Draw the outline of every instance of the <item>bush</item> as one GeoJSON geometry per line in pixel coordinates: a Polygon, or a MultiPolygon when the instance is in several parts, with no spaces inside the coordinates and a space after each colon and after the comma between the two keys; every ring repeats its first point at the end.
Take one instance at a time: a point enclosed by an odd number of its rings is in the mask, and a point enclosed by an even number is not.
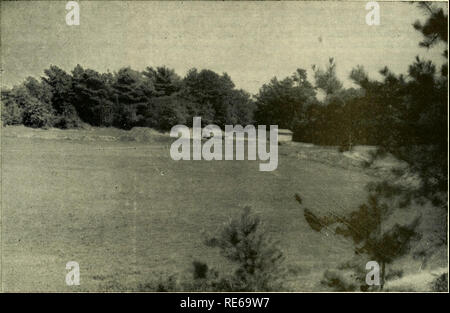
{"type": "Polygon", "coordinates": [[[29,102],[25,104],[23,111],[22,118],[22,123],[26,126],[35,128],[39,128],[49,126],[51,119],[51,114],[48,108],[46,108],[44,104],[33,98],[31,98],[29,102]]]}
{"type": "MultiPolygon", "coordinates": [[[[420,239],[421,235],[417,230],[421,219],[421,215],[416,216],[410,223],[393,223],[392,216],[397,207],[391,200],[387,200],[378,192],[369,194],[367,202],[360,205],[358,210],[352,212],[346,215],[340,215],[332,213],[324,216],[317,216],[310,210],[304,207],[304,216],[306,221],[313,230],[320,232],[323,227],[333,231],[335,235],[343,236],[352,240],[354,245],[354,251],[356,255],[364,255],[369,260],[377,261],[380,266],[380,290],[382,290],[387,278],[386,266],[392,263],[399,258],[408,254],[412,247],[412,242],[420,239]]],[[[297,194],[294,198],[302,205],[301,197],[297,194]]],[[[353,268],[361,268],[358,266],[353,266],[353,268]]],[[[341,287],[337,284],[337,288],[341,287]]]]}
{"type": "Polygon", "coordinates": [[[448,292],[448,273],[444,273],[442,274],[432,282],[432,291],[439,292],[448,292]]]}
{"type": "Polygon", "coordinates": [[[2,124],[5,125],[17,125],[22,123],[22,115],[23,111],[15,102],[3,103],[2,101],[1,106],[1,116],[2,124]]]}
{"type": "Polygon", "coordinates": [[[237,268],[232,276],[225,279],[231,283],[233,291],[280,291],[283,287],[282,279],[285,274],[282,265],[283,255],[276,245],[260,227],[261,223],[259,218],[250,213],[250,208],[246,207],[240,218],[231,220],[222,230],[218,237],[214,237],[207,240],[206,245],[213,247],[218,247],[225,258],[237,265],[237,268]]]}
{"type": "Polygon", "coordinates": [[[63,112],[61,115],[53,116],[51,124],[54,126],[58,128],[65,129],[73,128],[77,128],[81,126],[82,122],[78,116],[76,111],[75,108],[71,107],[67,107],[63,112]]]}
{"type": "Polygon", "coordinates": [[[157,280],[147,283],[138,285],[138,291],[145,291],[166,292],[174,292],[183,290],[180,286],[180,284],[179,280],[175,274],[174,274],[167,276],[161,275],[157,280]]]}
{"type": "Polygon", "coordinates": [[[330,288],[334,291],[342,292],[347,291],[357,291],[360,284],[351,274],[346,275],[340,271],[326,270],[320,283],[325,286],[330,288]]]}

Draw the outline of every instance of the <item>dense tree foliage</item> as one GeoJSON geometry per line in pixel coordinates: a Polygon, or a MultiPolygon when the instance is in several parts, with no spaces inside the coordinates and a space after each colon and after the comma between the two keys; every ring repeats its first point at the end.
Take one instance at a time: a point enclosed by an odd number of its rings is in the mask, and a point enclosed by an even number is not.
{"type": "Polygon", "coordinates": [[[285,128],[292,129],[299,122],[304,119],[303,115],[307,106],[314,103],[316,93],[312,85],[307,79],[306,71],[302,69],[298,69],[293,75],[280,81],[275,77],[271,80],[269,84],[264,84],[256,96],[256,107],[255,118],[258,123],[264,125],[276,124],[280,128],[285,128]]]}
{"type": "Polygon", "coordinates": [[[4,124],[23,124],[27,126],[38,127],[50,126],[63,128],[76,127],[82,122],[95,126],[112,126],[124,129],[130,129],[135,126],[143,126],[166,130],[177,124],[191,124],[193,116],[201,116],[204,123],[212,123],[222,126],[226,124],[248,124],[253,123],[254,104],[249,93],[236,89],[230,77],[225,73],[220,75],[210,70],[190,70],[184,79],[179,77],[173,69],[165,67],[147,67],[142,73],[129,67],[123,68],[114,73],[101,73],[78,65],[69,73],[54,65],[44,71],[45,76],[39,80],[29,77],[26,81],[10,90],[2,90],[2,120],[4,124]]]}
{"type": "MultiPolygon", "coordinates": [[[[407,75],[395,75],[386,67],[380,71],[383,78],[380,82],[371,80],[360,65],[351,71],[350,77],[360,89],[356,90],[343,90],[342,85],[335,79],[334,64],[331,59],[327,71],[315,70],[316,87],[325,91],[326,97],[321,105],[313,105],[307,108],[307,118],[296,126],[295,135],[297,140],[311,141],[321,144],[338,144],[349,150],[353,144],[366,144],[375,145],[408,163],[410,172],[419,176],[421,183],[419,187],[409,187],[399,186],[387,181],[370,184],[368,201],[346,216],[342,216],[332,213],[322,216],[318,216],[308,209],[304,208],[304,216],[310,227],[317,232],[326,227],[337,235],[353,240],[356,255],[364,254],[368,260],[375,260],[380,266],[381,290],[387,278],[386,266],[409,252],[413,241],[419,238],[418,227],[421,219],[420,215],[409,222],[401,225],[390,220],[395,211],[410,207],[413,199],[422,204],[426,201],[443,210],[448,214],[448,178],[447,174],[448,142],[447,124],[448,120],[448,98],[447,62],[438,72],[433,62],[417,58],[409,67],[407,75]]],[[[426,3],[419,4],[429,12],[429,16],[424,25],[418,22],[414,23],[414,28],[420,31],[425,38],[418,45],[428,48],[441,42],[447,43],[447,18],[442,9],[437,9],[426,3]]],[[[427,241],[427,247],[419,249],[412,253],[413,257],[422,257],[426,261],[435,251],[437,247],[447,246],[447,224],[444,228],[437,224],[438,238],[427,241]]],[[[325,272],[323,283],[337,290],[356,290],[358,284],[350,283],[339,273],[325,272]]],[[[361,290],[368,290],[368,285],[360,283],[361,290]]],[[[295,199],[301,204],[303,199],[297,194],[295,199]]],[[[354,271],[360,269],[360,265],[350,266],[354,271]]],[[[438,289],[442,282],[437,281],[433,288],[438,289]]],[[[447,50],[443,54],[447,59],[447,50]]]]}

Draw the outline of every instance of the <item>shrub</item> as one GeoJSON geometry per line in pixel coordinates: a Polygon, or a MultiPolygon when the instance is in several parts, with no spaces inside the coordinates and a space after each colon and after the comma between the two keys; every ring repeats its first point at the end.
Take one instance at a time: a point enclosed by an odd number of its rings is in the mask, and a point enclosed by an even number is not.
{"type": "Polygon", "coordinates": [[[448,273],[443,273],[432,282],[432,291],[439,292],[448,292],[448,273]]]}
{"type": "Polygon", "coordinates": [[[283,288],[281,280],[285,274],[282,265],[283,255],[274,242],[260,226],[261,224],[260,219],[256,216],[251,214],[250,208],[246,207],[240,218],[231,220],[222,230],[217,237],[213,237],[207,240],[207,245],[213,247],[218,247],[225,258],[237,265],[237,268],[232,276],[227,279],[231,284],[234,291],[271,291],[275,290],[279,291],[283,288]]]}
{"type": "Polygon", "coordinates": [[[51,120],[51,114],[48,108],[46,108],[44,104],[31,97],[29,102],[25,104],[23,111],[22,118],[23,125],[35,128],[39,128],[43,127],[48,126],[51,120]]]}
{"type": "Polygon", "coordinates": [[[2,124],[5,125],[17,125],[22,123],[22,114],[23,110],[14,102],[10,101],[12,102],[6,103],[2,102],[1,105],[1,116],[2,124]]]}
{"type": "Polygon", "coordinates": [[[329,287],[334,291],[342,292],[347,291],[357,291],[360,284],[358,284],[357,280],[353,278],[351,274],[345,275],[341,272],[330,270],[326,270],[323,275],[323,277],[320,283],[325,286],[329,287]]]}
{"type": "Polygon", "coordinates": [[[75,128],[79,128],[82,123],[82,122],[78,116],[76,111],[74,107],[67,107],[63,112],[61,115],[54,116],[52,119],[52,125],[58,128],[64,129],[75,128]]]}
{"type": "MultiPolygon", "coordinates": [[[[356,255],[365,255],[370,260],[374,260],[380,264],[380,290],[382,290],[386,279],[386,265],[390,264],[395,260],[409,253],[410,251],[412,242],[421,238],[421,234],[416,231],[421,220],[421,216],[418,216],[409,223],[400,224],[396,223],[393,225],[391,218],[396,207],[391,202],[385,203],[379,193],[373,193],[369,195],[367,202],[359,206],[358,210],[352,212],[346,216],[342,216],[333,213],[323,216],[317,216],[310,210],[304,207],[304,216],[306,221],[313,230],[320,232],[323,227],[332,230],[331,226],[335,223],[334,234],[348,238],[352,240],[354,244],[354,251],[356,255]]],[[[300,196],[296,195],[296,199],[301,206],[300,196]]]]}
{"type": "Polygon", "coordinates": [[[150,283],[140,284],[138,286],[138,291],[147,291],[166,292],[170,292],[181,291],[180,283],[178,278],[177,275],[173,274],[168,276],[161,275],[157,280],[149,282],[150,283]]]}
{"type": "Polygon", "coordinates": [[[191,291],[204,292],[208,291],[221,292],[227,292],[234,291],[231,276],[222,274],[218,271],[210,268],[206,263],[199,261],[194,261],[192,264],[192,279],[186,281],[184,285],[184,290],[191,291]]]}

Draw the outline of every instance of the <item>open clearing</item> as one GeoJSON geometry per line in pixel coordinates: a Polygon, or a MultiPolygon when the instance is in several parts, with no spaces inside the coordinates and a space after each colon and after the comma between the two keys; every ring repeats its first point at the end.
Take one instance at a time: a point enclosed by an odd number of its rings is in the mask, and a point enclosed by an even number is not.
{"type": "Polygon", "coordinates": [[[299,156],[299,151],[310,148],[289,144],[280,146],[278,170],[271,172],[258,172],[259,161],[173,161],[169,156],[170,139],[150,142],[101,140],[109,130],[78,131],[97,135],[96,140],[62,139],[58,136],[78,132],[55,130],[39,131],[51,137],[31,136],[37,131],[20,128],[4,128],[2,138],[2,278],[4,291],[55,291],[132,289],[161,274],[188,271],[193,260],[204,260],[221,269],[228,266],[218,252],[204,245],[202,232],[214,232],[231,217],[237,216],[244,206],[251,206],[254,212],[260,214],[266,228],[280,243],[290,272],[288,283],[294,290],[316,291],[323,270],[339,263],[352,255],[352,246],[344,240],[315,232],[306,223],[302,210],[294,199],[294,193],[301,193],[305,206],[317,210],[341,212],[354,209],[366,199],[365,184],[376,179],[361,170],[330,165],[299,156]],[[65,286],[66,264],[69,260],[80,263],[81,285],[73,287],[65,286]]]}

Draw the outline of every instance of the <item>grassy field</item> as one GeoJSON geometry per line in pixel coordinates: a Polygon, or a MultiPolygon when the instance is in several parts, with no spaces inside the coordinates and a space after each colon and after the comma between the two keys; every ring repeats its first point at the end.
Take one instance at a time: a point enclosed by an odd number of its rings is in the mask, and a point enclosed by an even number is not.
{"type": "Polygon", "coordinates": [[[367,198],[363,187],[375,178],[362,171],[308,159],[300,152],[311,148],[292,145],[280,145],[278,170],[271,172],[258,172],[258,161],[173,161],[169,154],[170,138],[148,142],[111,140],[114,130],[63,131],[59,130],[38,131],[21,128],[4,128],[2,138],[2,279],[4,291],[91,291],[123,289],[131,290],[162,273],[182,272],[188,270],[193,260],[205,260],[221,269],[228,266],[218,252],[205,246],[202,241],[202,232],[213,232],[246,206],[251,206],[254,212],[260,214],[266,228],[280,243],[290,272],[287,285],[296,290],[318,290],[320,277],[325,269],[333,266],[351,256],[353,246],[344,240],[312,231],[305,221],[302,210],[294,199],[294,193],[302,194],[305,206],[317,210],[341,212],[354,209],[367,198]],[[81,286],[69,287],[65,283],[67,261],[76,261],[80,264],[81,286]]]}

